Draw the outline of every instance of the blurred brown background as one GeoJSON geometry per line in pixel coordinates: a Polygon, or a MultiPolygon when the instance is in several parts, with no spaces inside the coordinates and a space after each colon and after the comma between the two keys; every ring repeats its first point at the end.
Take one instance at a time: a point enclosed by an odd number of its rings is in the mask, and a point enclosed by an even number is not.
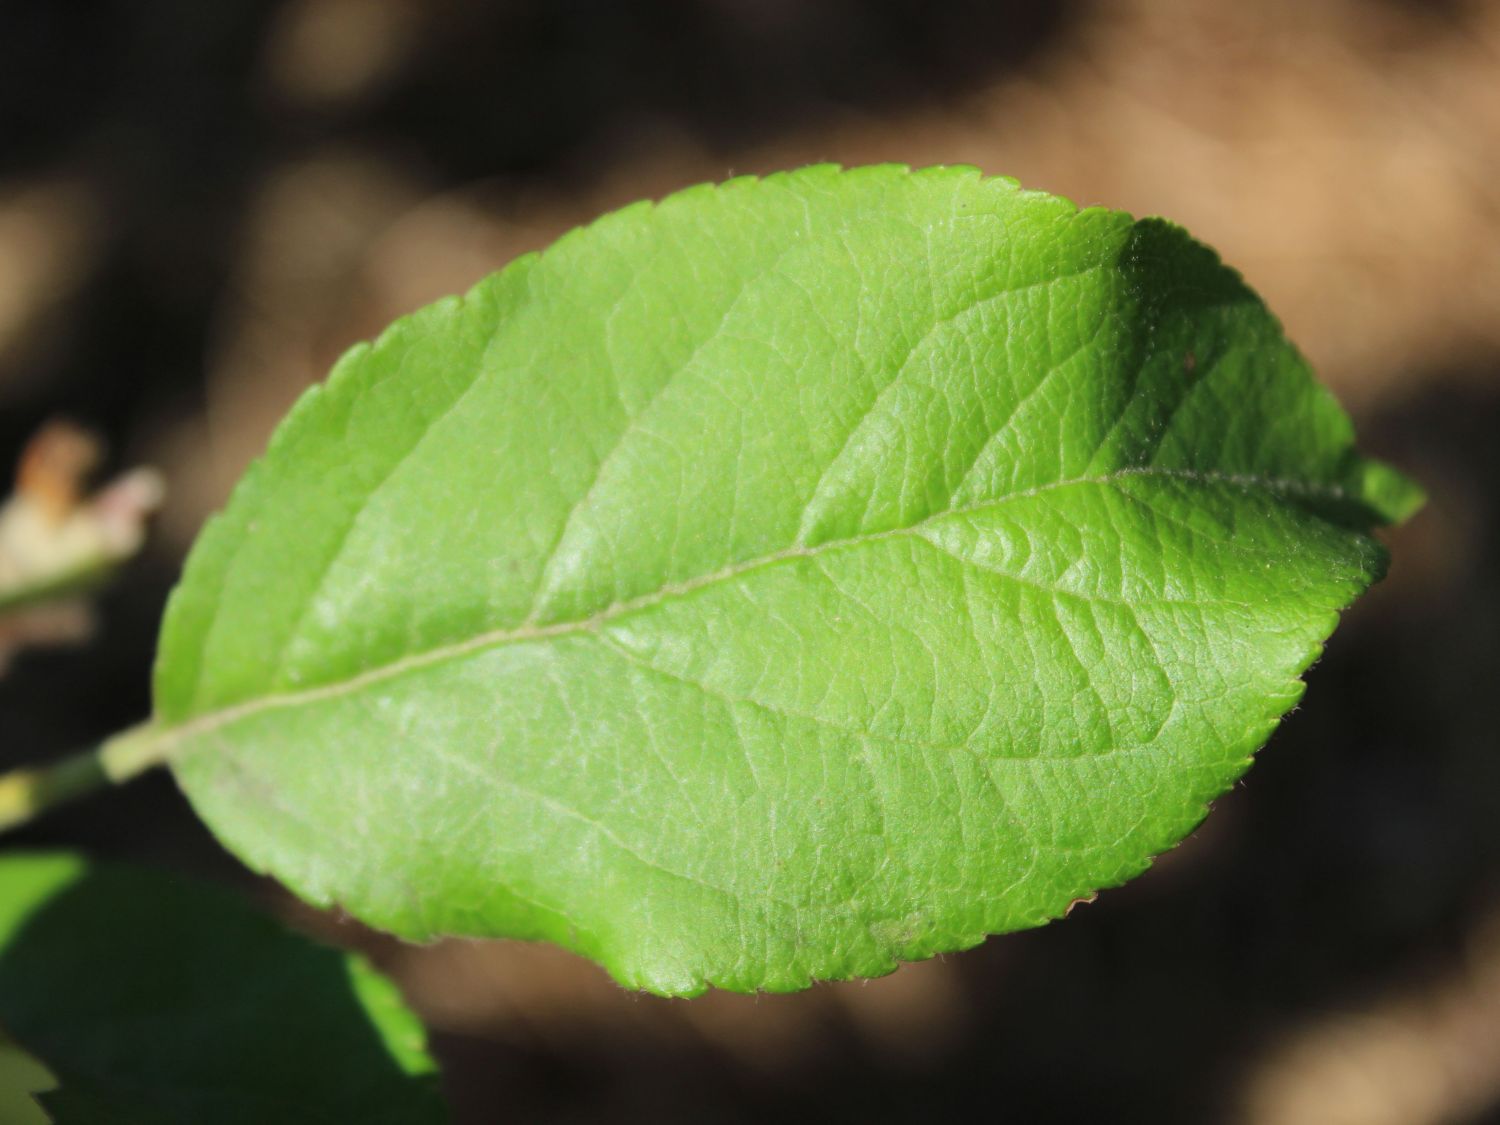
{"type": "Polygon", "coordinates": [[[820,161],[968,162],[1077,199],[1176,218],[1244,271],[1356,416],[1368,445],[1418,476],[1433,494],[1428,511],[1394,536],[1392,576],[1350,615],[1312,676],[1307,700],[1197,835],[1143,878],[1051,926],[865,984],[824,985],[801,995],[662,1001],[621,992],[590,965],[552,949],[497,942],[406,948],[306,910],[241,872],[203,833],[166,779],[157,776],[31,827],[26,843],[67,843],[238,882],[300,925],[371,950],[430,1023],[460,1121],[943,1120],[1382,1123],[1500,1121],[1500,211],[1500,4],[1403,0],[1171,0],[1046,4],[973,0],[291,0],[0,0],[0,458],[11,459],[44,418],[63,412],[100,428],[122,464],[157,464],[171,489],[150,548],[103,600],[103,628],[90,648],[28,653],[0,685],[0,750],[9,765],[78,747],[144,716],[155,623],[185,549],[292,399],[350,343],[610,207],[693,182],[820,161]]]}

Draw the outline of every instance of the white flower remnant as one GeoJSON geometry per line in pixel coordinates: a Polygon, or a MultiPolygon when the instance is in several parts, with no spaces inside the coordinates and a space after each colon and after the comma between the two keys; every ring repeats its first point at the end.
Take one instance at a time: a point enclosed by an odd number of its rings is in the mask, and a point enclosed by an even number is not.
{"type": "Polygon", "coordinates": [[[158,472],[141,468],[125,473],[91,496],[85,490],[87,478],[102,457],[99,439],[70,423],[55,420],[42,428],[27,445],[18,464],[14,494],[0,506],[0,672],[19,649],[29,645],[73,643],[85,639],[93,629],[91,609],[81,594],[138,551],[144,539],[146,518],[161,502],[164,487],[158,472]]]}

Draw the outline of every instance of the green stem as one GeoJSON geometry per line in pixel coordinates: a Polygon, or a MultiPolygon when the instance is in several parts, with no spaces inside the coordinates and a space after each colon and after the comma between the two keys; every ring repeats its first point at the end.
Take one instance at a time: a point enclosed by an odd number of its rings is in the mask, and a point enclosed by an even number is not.
{"type": "Polygon", "coordinates": [[[48,765],[18,769],[0,776],[0,832],[26,823],[53,808],[112,784],[120,784],[163,762],[165,745],[159,731],[148,724],[143,724],[111,737],[99,746],[69,756],[48,765]]]}

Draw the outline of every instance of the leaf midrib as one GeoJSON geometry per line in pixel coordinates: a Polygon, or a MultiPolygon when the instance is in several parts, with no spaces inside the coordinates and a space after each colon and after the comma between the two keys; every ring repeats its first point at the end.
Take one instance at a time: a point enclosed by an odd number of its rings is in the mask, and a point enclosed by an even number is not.
{"type": "Polygon", "coordinates": [[[267,694],[202,713],[172,725],[154,724],[134,737],[150,739],[164,757],[187,740],[269,711],[295,708],[349,695],[373,685],[453,659],[508,645],[546,641],[595,631],[601,626],[742,575],[785,562],[915,534],[939,520],[987,510],[1068,487],[1109,485],[1133,477],[1157,477],[1182,480],[1197,484],[1219,484],[1282,495],[1292,495],[1338,501],[1348,496],[1339,486],[1256,475],[1151,466],[1131,466],[1095,476],[1059,480],[961,506],[944,508],[906,526],[830,540],[810,547],[796,544],[678,582],[667,583],[648,593],[614,603],[587,616],[545,625],[498,628],[398,658],[347,678],[296,691],[267,694]]]}

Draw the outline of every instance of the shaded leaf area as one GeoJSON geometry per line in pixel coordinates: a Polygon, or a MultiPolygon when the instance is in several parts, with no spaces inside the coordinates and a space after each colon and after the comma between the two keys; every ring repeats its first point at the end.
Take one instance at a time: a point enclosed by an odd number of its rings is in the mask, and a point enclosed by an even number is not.
{"type": "Polygon", "coordinates": [[[60,1087],[41,1099],[59,1125],[107,1123],[251,1123],[436,1122],[445,1118],[422,1031],[391,984],[355,957],[310,942],[219,890],[156,873],[111,865],[94,865],[71,853],[21,853],[0,858],[0,1023],[51,1069],[60,1087]]]}
{"type": "Polygon", "coordinates": [[[0,1030],[0,1121],[10,1125],[47,1125],[50,1119],[36,1100],[38,1094],[55,1088],[56,1080],[49,1070],[38,1060],[0,1030]]]}
{"type": "Polygon", "coordinates": [[[1175,226],[1069,203],[969,169],[821,168],[698,188],[614,214],[353,350],[298,406],[194,551],[163,628],[155,735],[199,812],[234,851],[305,896],[409,937],[449,933],[547,938],[598,959],[623,983],[665,993],[798,988],[817,978],[863,976],[1059,916],[1073,900],[1128,879],[1193,828],[1303,691],[1300,679],[1343,608],[1383,571],[1384,555],[1366,532],[1419,503],[1415,488],[1355,451],[1350,423],[1240,279],[1175,226]]]}

